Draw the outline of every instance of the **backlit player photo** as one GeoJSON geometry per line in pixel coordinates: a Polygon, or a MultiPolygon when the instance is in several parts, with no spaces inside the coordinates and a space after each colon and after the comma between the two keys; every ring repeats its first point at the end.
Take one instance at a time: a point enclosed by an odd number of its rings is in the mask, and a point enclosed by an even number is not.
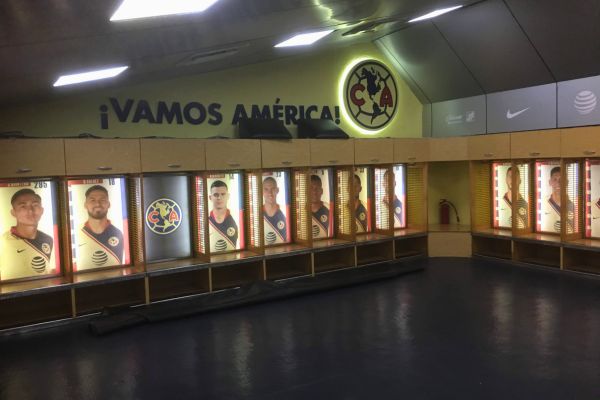
{"type": "Polygon", "coordinates": [[[586,237],[600,238],[600,160],[588,160],[586,163],[586,183],[585,187],[586,211],[586,237]]]}
{"type": "MultiPolygon", "coordinates": [[[[561,188],[561,168],[558,162],[544,161],[546,162],[536,162],[536,186],[537,214],[537,228],[538,232],[561,233],[561,198],[560,194],[561,188]]],[[[572,211],[574,206],[569,199],[567,206],[572,211]]]]}
{"type": "Polygon", "coordinates": [[[316,169],[311,172],[310,183],[310,198],[312,218],[312,231],[313,239],[321,239],[333,237],[333,219],[334,215],[333,180],[332,170],[327,167],[322,169],[316,169]]]}
{"type": "Polygon", "coordinates": [[[494,163],[492,167],[494,195],[494,227],[503,228],[512,228],[512,171],[510,163],[494,163]]]}
{"type": "Polygon", "coordinates": [[[130,264],[129,231],[125,177],[112,177],[110,178],[100,178],[73,180],[68,181],[73,271],[78,271],[130,264]]]}
{"type": "Polygon", "coordinates": [[[372,231],[371,211],[372,204],[371,183],[370,169],[367,167],[356,167],[354,173],[354,202],[353,206],[356,225],[356,234],[367,233],[372,231]]]}
{"type": "MultiPolygon", "coordinates": [[[[394,179],[394,191],[393,189],[394,196],[392,206],[394,217],[394,228],[397,229],[406,227],[406,167],[403,165],[396,165],[393,167],[394,179]]],[[[383,178],[387,180],[387,177],[383,178]]]]}
{"type": "Polygon", "coordinates": [[[241,173],[234,173],[212,174],[207,178],[209,218],[209,237],[210,251],[213,253],[230,251],[243,249],[245,244],[244,237],[243,183],[241,173]]]}
{"type": "Polygon", "coordinates": [[[45,276],[60,273],[59,239],[56,197],[56,183],[52,181],[34,181],[30,182],[0,182],[0,200],[3,205],[0,212],[0,280],[4,281],[23,278],[45,276]]]}
{"type": "Polygon", "coordinates": [[[291,242],[290,221],[290,205],[289,174],[285,171],[275,171],[273,172],[264,172],[262,185],[263,189],[264,236],[266,246],[287,243],[291,242]]]}

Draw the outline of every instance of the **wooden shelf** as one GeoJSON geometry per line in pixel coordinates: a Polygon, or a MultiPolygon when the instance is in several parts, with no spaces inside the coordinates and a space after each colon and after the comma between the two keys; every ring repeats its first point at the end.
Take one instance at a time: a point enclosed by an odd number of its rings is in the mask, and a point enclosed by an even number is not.
{"type": "Polygon", "coordinates": [[[340,239],[327,239],[323,240],[313,241],[313,251],[319,251],[328,250],[333,247],[351,247],[355,244],[352,242],[340,239]]]}
{"type": "Polygon", "coordinates": [[[68,290],[71,286],[68,278],[61,276],[62,277],[57,277],[18,282],[14,282],[4,283],[0,285],[0,299],[3,299],[13,297],[26,296],[50,292],[53,291],[68,290]]]}
{"type": "Polygon", "coordinates": [[[243,251],[239,252],[222,254],[215,254],[210,256],[210,262],[211,266],[215,266],[215,264],[235,264],[241,262],[251,262],[256,260],[262,258],[262,256],[252,252],[248,251],[243,251]]]}
{"type": "Polygon", "coordinates": [[[218,290],[237,287],[257,281],[263,280],[263,264],[261,259],[260,261],[246,262],[242,264],[233,265],[211,268],[213,284],[213,290],[218,290]]]}
{"type": "Polygon", "coordinates": [[[133,266],[86,272],[76,273],[73,277],[73,284],[77,287],[81,286],[94,285],[105,282],[114,281],[121,281],[131,279],[139,279],[144,277],[144,268],[143,264],[138,266],[133,266]]]}
{"type": "Polygon", "coordinates": [[[265,248],[265,257],[270,258],[284,257],[288,257],[294,255],[305,254],[309,254],[311,251],[311,249],[301,245],[295,244],[289,244],[285,245],[273,247],[269,247],[265,248]]]}
{"type": "Polygon", "coordinates": [[[561,248],[555,245],[551,242],[518,241],[514,241],[514,246],[513,259],[516,261],[532,264],[541,265],[549,267],[560,268],[561,248]]]}
{"type": "Polygon", "coordinates": [[[508,240],[512,238],[512,231],[509,229],[486,228],[485,228],[473,228],[472,231],[472,235],[475,236],[495,237],[502,238],[508,240]]]}
{"type": "Polygon", "coordinates": [[[428,240],[426,235],[424,236],[420,236],[404,238],[397,238],[394,243],[394,255],[395,259],[418,256],[426,256],[428,253],[428,240]]]}
{"type": "Polygon", "coordinates": [[[268,259],[266,261],[266,276],[267,280],[276,280],[309,275],[312,275],[312,268],[311,253],[304,253],[304,254],[268,259]]]}
{"type": "Polygon", "coordinates": [[[427,227],[422,227],[418,228],[407,228],[396,230],[394,232],[394,237],[397,238],[407,237],[418,236],[427,236],[427,227]]]}
{"type": "Polygon", "coordinates": [[[186,259],[182,260],[176,260],[164,262],[152,263],[146,265],[146,270],[150,276],[153,276],[163,274],[170,274],[174,272],[174,270],[182,271],[194,269],[199,269],[206,268],[210,267],[210,264],[204,260],[200,259],[186,259]]]}
{"type": "Polygon", "coordinates": [[[392,241],[386,241],[382,242],[378,242],[370,244],[365,244],[356,248],[357,265],[359,266],[381,262],[390,261],[394,259],[394,245],[392,241]]]}
{"type": "Polygon", "coordinates": [[[340,269],[347,268],[355,266],[355,260],[354,247],[346,247],[344,248],[338,248],[328,249],[324,251],[314,253],[314,269],[315,273],[325,272],[340,269]]]}
{"type": "Polygon", "coordinates": [[[356,245],[359,246],[371,244],[375,242],[392,241],[393,239],[392,237],[376,233],[368,233],[366,234],[361,234],[357,235],[355,241],[356,241],[356,245]]]}
{"type": "Polygon", "coordinates": [[[52,292],[40,293],[33,295],[2,299],[2,307],[0,307],[0,329],[4,329],[19,326],[67,318],[72,316],[71,297],[71,290],[61,290],[52,292]]]}
{"type": "Polygon", "coordinates": [[[513,240],[517,241],[526,242],[533,242],[531,243],[539,242],[543,242],[548,245],[561,246],[561,239],[559,235],[540,233],[530,233],[525,235],[513,236],[513,240]]]}
{"type": "Polygon", "coordinates": [[[102,282],[91,285],[79,287],[75,287],[75,308],[78,315],[100,311],[106,307],[117,307],[141,304],[145,303],[145,286],[144,279],[140,277],[135,279],[125,280],[121,280],[113,282],[102,282]]]}
{"type": "Polygon", "coordinates": [[[510,260],[512,257],[512,244],[509,238],[498,236],[478,236],[473,233],[472,244],[472,253],[475,255],[479,255],[510,260]]]}
{"type": "Polygon", "coordinates": [[[209,292],[210,288],[209,269],[201,269],[190,271],[172,273],[149,277],[149,286],[150,300],[154,301],[166,299],[209,292]]]}

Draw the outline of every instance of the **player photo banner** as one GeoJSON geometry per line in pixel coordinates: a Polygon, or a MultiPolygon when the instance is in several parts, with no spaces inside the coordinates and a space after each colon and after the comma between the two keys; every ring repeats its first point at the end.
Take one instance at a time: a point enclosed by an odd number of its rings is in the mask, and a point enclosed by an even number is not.
{"type": "Polygon", "coordinates": [[[493,217],[494,227],[499,228],[504,228],[508,229],[512,228],[512,206],[513,202],[512,189],[512,168],[510,163],[492,163],[493,185],[493,217]]]}
{"type": "Polygon", "coordinates": [[[278,171],[264,172],[262,177],[264,228],[264,240],[266,246],[288,243],[291,241],[291,197],[289,187],[289,172],[283,171],[278,171]]]}
{"type": "Polygon", "coordinates": [[[586,163],[585,199],[586,217],[586,236],[592,238],[600,238],[600,160],[587,160],[586,163]]]}
{"type": "Polygon", "coordinates": [[[207,191],[209,215],[209,237],[210,253],[216,253],[245,249],[245,244],[244,229],[243,182],[242,173],[238,172],[214,174],[207,175],[207,191]]]}
{"type": "Polygon", "coordinates": [[[0,214],[0,280],[4,281],[23,278],[37,277],[60,274],[60,257],[58,219],[57,190],[56,182],[49,180],[45,181],[0,182],[0,200],[4,205],[0,214]]]}
{"type": "Polygon", "coordinates": [[[372,205],[372,189],[370,168],[366,167],[356,167],[354,170],[354,196],[353,203],[354,215],[356,226],[356,234],[367,233],[372,231],[371,209],[372,205]]]}
{"type": "Polygon", "coordinates": [[[393,167],[394,179],[394,197],[392,206],[394,214],[394,228],[397,229],[406,227],[406,169],[405,165],[396,165],[393,167]]]}
{"type": "Polygon", "coordinates": [[[192,253],[191,228],[189,196],[189,184],[188,177],[183,175],[165,175],[145,176],[143,180],[144,218],[145,247],[147,260],[151,262],[190,257],[192,253]]]}
{"type": "Polygon", "coordinates": [[[71,180],[67,181],[69,201],[70,229],[73,271],[78,271],[130,264],[129,225],[127,206],[126,181],[124,177],[112,177],[106,178],[71,180]]]}
{"type": "Polygon", "coordinates": [[[312,231],[313,239],[323,239],[333,237],[334,203],[333,172],[331,168],[316,169],[311,171],[310,184],[310,198],[312,217],[312,231]]]}
{"type": "Polygon", "coordinates": [[[561,202],[560,198],[561,178],[561,170],[560,163],[556,161],[541,161],[536,163],[536,197],[537,207],[536,224],[538,232],[557,233],[561,233],[561,202]]]}

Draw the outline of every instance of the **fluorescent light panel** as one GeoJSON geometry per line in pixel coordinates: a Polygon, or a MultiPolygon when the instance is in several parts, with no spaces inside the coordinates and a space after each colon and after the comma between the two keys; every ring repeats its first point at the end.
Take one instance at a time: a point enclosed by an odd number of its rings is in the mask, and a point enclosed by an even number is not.
{"type": "Polygon", "coordinates": [[[460,6],[448,7],[450,8],[439,9],[419,17],[412,19],[408,21],[410,23],[428,19],[434,18],[443,14],[453,11],[462,7],[462,5],[458,5],[460,6]]]}
{"type": "Polygon", "coordinates": [[[299,34],[285,41],[274,46],[276,47],[284,47],[303,46],[312,44],[333,32],[335,30],[325,30],[321,31],[309,33],[299,34]]]}
{"type": "Polygon", "coordinates": [[[204,11],[219,0],[124,0],[119,7],[109,20],[114,21],[119,21],[167,15],[195,13],[204,11]]]}
{"type": "Polygon", "coordinates": [[[117,67],[93,71],[82,73],[66,75],[60,76],[57,80],[53,85],[55,87],[81,83],[91,81],[110,78],[114,77],[120,74],[128,68],[128,66],[121,66],[117,67]]]}

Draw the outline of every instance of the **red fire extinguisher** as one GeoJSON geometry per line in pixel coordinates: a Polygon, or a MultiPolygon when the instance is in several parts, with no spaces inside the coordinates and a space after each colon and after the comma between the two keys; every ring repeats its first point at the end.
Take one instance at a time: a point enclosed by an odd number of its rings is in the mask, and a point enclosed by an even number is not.
{"type": "Polygon", "coordinates": [[[456,216],[456,221],[458,225],[460,222],[459,216],[456,208],[453,203],[445,199],[441,199],[439,203],[440,211],[440,224],[449,224],[450,222],[450,208],[451,206],[454,211],[456,216]]]}

